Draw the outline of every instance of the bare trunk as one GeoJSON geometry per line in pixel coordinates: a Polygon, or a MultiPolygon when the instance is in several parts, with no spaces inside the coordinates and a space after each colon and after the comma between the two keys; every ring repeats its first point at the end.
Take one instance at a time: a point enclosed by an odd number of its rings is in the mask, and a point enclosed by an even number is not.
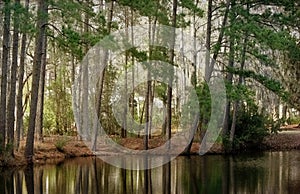
{"type": "Polygon", "coordinates": [[[48,13],[48,4],[47,0],[39,0],[38,7],[38,18],[37,25],[38,31],[36,40],[35,51],[35,56],[33,64],[32,83],[31,100],[30,109],[29,122],[27,138],[26,143],[25,153],[25,157],[26,157],[28,162],[31,163],[34,152],[34,143],[35,123],[37,108],[38,94],[40,77],[41,65],[43,52],[43,42],[46,30],[47,17],[48,13]]]}
{"type": "MultiPolygon", "coordinates": [[[[82,105],[83,109],[82,120],[82,135],[83,140],[90,140],[89,134],[89,126],[88,119],[89,111],[88,104],[88,100],[89,76],[88,68],[89,64],[89,60],[87,57],[86,62],[87,63],[84,63],[82,68],[83,70],[82,81],[83,79],[83,94],[82,105]]],[[[85,13],[84,26],[84,30],[83,30],[86,35],[89,31],[89,25],[90,19],[88,13],[85,13]]],[[[87,54],[89,49],[89,46],[87,42],[85,46],[84,44],[84,53],[87,54]]],[[[88,4],[90,0],[86,0],[85,3],[88,4]]]]}
{"type": "MultiPolygon", "coordinates": [[[[229,139],[231,148],[230,146],[231,151],[232,150],[233,142],[235,134],[236,129],[237,113],[238,115],[239,105],[239,101],[237,100],[235,100],[233,106],[233,110],[232,123],[230,133],[230,137],[229,139]]],[[[243,71],[244,69],[246,58],[247,47],[248,39],[248,32],[245,32],[244,43],[242,53],[241,65],[240,70],[243,71]]],[[[244,77],[241,75],[240,75],[238,83],[238,86],[243,84],[244,77]]],[[[247,9],[249,13],[249,5],[247,5],[247,9]]]]}
{"type": "Polygon", "coordinates": [[[43,141],[43,118],[44,100],[45,82],[46,71],[47,55],[47,38],[45,35],[43,42],[44,40],[43,47],[43,55],[41,65],[41,75],[39,87],[38,101],[38,105],[36,121],[36,129],[38,133],[38,135],[39,141],[43,141]]]}
{"type": "MultiPolygon", "coordinates": [[[[235,57],[234,59],[235,53],[235,47],[234,49],[235,43],[235,38],[232,31],[232,33],[229,38],[229,54],[228,69],[230,69],[234,68],[234,63],[235,57]]],[[[231,103],[227,98],[226,103],[226,105],[225,114],[223,122],[223,135],[225,135],[228,133],[229,125],[230,113],[231,107],[231,103]]],[[[232,85],[233,78],[233,74],[229,72],[228,72],[226,77],[228,84],[232,85]]],[[[233,23],[234,23],[235,17],[233,13],[231,16],[230,14],[230,22],[233,23]]]]}
{"type": "MultiPolygon", "coordinates": [[[[131,105],[132,103],[131,114],[134,121],[135,118],[135,91],[134,87],[135,79],[135,60],[134,56],[131,56],[132,70],[132,88],[133,92],[132,90],[131,101],[132,99],[131,105]]],[[[131,44],[134,45],[134,33],[133,29],[134,23],[134,15],[132,7],[131,9],[131,44]]]]}
{"type": "Polygon", "coordinates": [[[10,32],[10,7],[9,9],[10,4],[10,0],[6,0],[4,6],[3,10],[4,14],[3,38],[2,62],[2,66],[1,87],[1,91],[0,112],[0,148],[4,148],[5,147],[6,137],[6,120],[7,114],[6,116],[7,108],[7,103],[6,105],[7,97],[7,78],[8,64],[10,45],[9,46],[10,32]]]}
{"type": "MultiPolygon", "coordinates": [[[[172,85],[174,73],[174,69],[172,67],[172,72],[170,72],[169,83],[168,82],[167,93],[167,126],[166,124],[167,132],[167,139],[169,140],[171,139],[172,121],[172,85]]],[[[173,27],[170,37],[171,35],[170,44],[170,61],[171,65],[174,65],[174,55],[175,57],[174,49],[176,36],[175,38],[175,32],[177,16],[177,0],[173,0],[172,19],[172,27],[173,27]]],[[[171,144],[170,140],[167,146],[168,146],[169,149],[171,144]]]]}
{"type": "MultiPolygon", "coordinates": [[[[105,66],[101,73],[100,78],[97,85],[98,87],[98,92],[96,98],[96,111],[98,119],[99,120],[100,120],[101,112],[102,98],[104,85],[105,79],[105,75],[106,67],[105,69],[108,59],[108,51],[105,51],[103,59],[103,63],[105,66]]],[[[111,1],[110,8],[110,10],[108,18],[108,23],[107,30],[109,34],[111,32],[113,15],[114,11],[114,1],[111,1]]],[[[94,127],[94,131],[93,144],[92,149],[95,151],[97,148],[97,144],[96,146],[98,135],[98,121],[94,127]]]]}
{"type": "MultiPolygon", "coordinates": [[[[18,61],[18,57],[19,37],[19,13],[15,11],[14,16],[14,22],[13,43],[12,59],[11,72],[11,76],[10,93],[8,101],[7,121],[7,125],[8,141],[9,146],[12,146],[10,150],[9,149],[10,155],[12,155],[13,157],[14,149],[14,139],[15,109],[16,88],[16,83],[17,77],[16,79],[17,73],[18,61]]],[[[15,6],[17,6],[20,4],[20,0],[16,0],[15,2],[15,6]]]]}
{"type": "Polygon", "coordinates": [[[210,58],[211,42],[212,20],[212,0],[209,0],[208,3],[207,20],[206,38],[206,51],[205,68],[205,80],[208,81],[209,81],[211,75],[209,75],[210,71],[209,72],[210,66],[210,58]]]}
{"type": "MultiPolygon", "coordinates": [[[[21,137],[21,133],[23,126],[23,93],[24,81],[23,83],[24,75],[24,71],[26,54],[26,50],[27,36],[25,32],[24,34],[23,32],[21,45],[20,62],[18,74],[18,84],[17,103],[17,117],[16,122],[17,142],[17,149],[19,149],[19,146],[21,137]]],[[[28,10],[29,6],[29,0],[26,0],[25,3],[26,10],[28,10]]]]}
{"type": "Polygon", "coordinates": [[[224,16],[221,27],[220,29],[221,29],[219,34],[218,39],[216,44],[217,48],[213,54],[213,57],[211,61],[208,69],[206,75],[206,81],[209,82],[211,78],[213,72],[217,57],[218,57],[220,50],[222,41],[224,36],[225,28],[225,27],[227,23],[228,15],[230,8],[230,4],[231,0],[227,0],[226,2],[226,6],[224,16]]]}
{"type": "MultiPolygon", "coordinates": [[[[128,64],[128,60],[129,56],[127,52],[125,54],[125,65],[124,69],[125,73],[125,81],[124,92],[125,98],[124,96],[125,101],[122,103],[124,107],[123,108],[123,125],[121,131],[121,137],[124,138],[127,136],[127,122],[128,106],[127,101],[128,103],[128,70],[127,72],[128,64]]],[[[125,30],[126,38],[129,39],[129,35],[128,30],[129,26],[128,11],[126,7],[125,10],[125,30]]]]}
{"type": "Polygon", "coordinates": [[[144,149],[147,150],[148,150],[149,133],[149,111],[150,97],[151,93],[150,95],[151,89],[151,81],[149,81],[151,74],[150,76],[150,72],[148,69],[148,73],[147,75],[148,79],[147,84],[147,89],[145,99],[145,126],[144,143],[144,149]]]}
{"type": "Polygon", "coordinates": [[[235,133],[236,125],[237,117],[238,105],[238,101],[234,101],[233,106],[232,124],[231,125],[230,135],[229,139],[231,148],[232,149],[233,142],[235,133]]]}

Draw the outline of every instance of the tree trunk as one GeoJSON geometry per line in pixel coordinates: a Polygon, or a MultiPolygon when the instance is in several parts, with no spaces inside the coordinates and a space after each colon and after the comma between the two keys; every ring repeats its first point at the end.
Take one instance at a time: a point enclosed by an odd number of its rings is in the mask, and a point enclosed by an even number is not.
{"type": "Polygon", "coordinates": [[[29,122],[27,138],[26,140],[25,155],[26,158],[29,163],[33,163],[32,162],[34,151],[34,140],[35,126],[35,122],[37,110],[37,106],[38,96],[41,67],[43,52],[43,42],[46,30],[47,17],[46,17],[48,13],[48,1],[46,0],[39,0],[38,3],[38,16],[37,27],[38,31],[36,40],[35,51],[35,55],[33,64],[32,83],[31,100],[30,109],[29,122]]]}
{"type": "MultiPolygon", "coordinates": [[[[126,99],[122,103],[124,107],[123,108],[123,122],[121,130],[121,137],[124,138],[127,136],[127,123],[128,105],[128,70],[127,72],[128,66],[128,62],[129,56],[127,51],[125,54],[125,65],[124,69],[125,73],[125,78],[124,95],[125,95],[124,99],[126,99]]],[[[128,11],[126,7],[125,9],[125,14],[124,12],[125,18],[125,34],[127,39],[129,39],[129,34],[128,30],[129,26],[128,11]]]]}
{"type": "Polygon", "coordinates": [[[149,133],[149,125],[150,127],[149,118],[149,109],[150,101],[151,83],[150,78],[151,74],[150,76],[150,72],[148,69],[147,78],[148,76],[147,81],[148,79],[147,84],[147,89],[145,97],[145,126],[144,143],[144,149],[147,150],[148,150],[149,133]]]}
{"type": "MultiPolygon", "coordinates": [[[[101,107],[102,103],[101,103],[103,92],[104,85],[105,81],[105,76],[106,66],[105,67],[103,70],[97,85],[98,87],[98,92],[96,98],[96,111],[98,119],[99,121],[100,119],[101,111],[101,107]]],[[[110,11],[108,17],[107,30],[109,34],[111,32],[113,15],[114,11],[114,2],[116,1],[111,1],[110,7],[110,11]]],[[[95,151],[97,149],[96,147],[98,132],[98,121],[96,125],[94,128],[94,136],[92,149],[95,151]]],[[[108,53],[109,52],[105,51],[102,64],[106,65],[107,63],[108,59],[108,53]]]]}
{"type": "MultiPolygon", "coordinates": [[[[83,68],[83,73],[82,77],[83,83],[83,96],[82,105],[83,109],[82,120],[82,137],[84,141],[89,140],[90,140],[89,134],[90,134],[88,130],[89,130],[89,120],[88,122],[89,114],[88,101],[89,77],[88,73],[89,59],[88,60],[87,58],[86,63],[82,64],[83,65],[82,70],[83,68]]],[[[84,27],[84,33],[88,34],[89,30],[89,26],[90,18],[88,13],[85,13],[84,20],[84,24],[83,29],[84,27]]],[[[89,49],[89,46],[87,42],[85,46],[84,44],[84,53],[87,54],[89,49]]],[[[83,1],[87,4],[91,3],[90,2],[89,0],[85,0],[87,1],[83,1]]]]}
{"type": "Polygon", "coordinates": [[[237,116],[238,106],[238,102],[236,99],[233,104],[233,108],[232,121],[231,127],[229,140],[230,144],[230,151],[232,151],[233,142],[235,133],[236,126],[237,116]]]}
{"type": "MultiPolygon", "coordinates": [[[[12,57],[11,74],[10,93],[8,101],[7,122],[8,143],[9,146],[12,146],[10,150],[9,151],[11,156],[13,156],[14,150],[14,134],[15,114],[15,108],[16,88],[16,83],[17,77],[16,79],[17,73],[18,61],[18,57],[19,37],[19,15],[18,11],[15,11],[13,20],[14,20],[13,44],[12,57]]],[[[15,6],[18,7],[20,6],[20,0],[15,0],[15,6]]]]}
{"type": "MultiPolygon", "coordinates": [[[[24,71],[26,54],[26,50],[27,36],[25,32],[24,32],[22,36],[21,49],[20,58],[20,62],[18,74],[18,84],[17,103],[17,115],[16,124],[17,140],[16,145],[17,143],[17,149],[19,149],[19,146],[21,137],[21,133],[23,125],[23,93],[24,81],[23,83],[24,75],[24,71]]],[[[26,0],[25,3],[25,7],[28,12],[29,6],[29,0],[26,0]]]]}
{"type": "MultiPolygon", "coordinates": [[[[233,142],[235,134],[236,129],[237,113],[238,115],[239,105],[239,100],[235,100],[233,106],[232,124],[231,127],[229,140],[230,142],[230,151],[232,150],[233,142]]],[[[246,58],[247,47],[248,41],[248,32],[245,32],[245,36],[244,38],[242,54],[241,65],[240,70],[243,71],[244,69],[246,58]]],[[[240,75],[238,83],[238,87],[239,86],[243,84],[244,77],[241,75],[240,75]]],[[[247,3],[247,10],[249,14],[249,6],[247,3]]]]}
{"type": "Polygon", "coordinates": [[[2,61],[2,67],[1,86],[0,117],[0,148],[4,148],[5,147],[6,137],[6,120],[7,114],[6,116],[7,109],[6,105],[7,97],[7,77],[9,53],[10,47],[9,43],[10,37],[10,14],[11,14],[9,6],[10,6],[10,0],[5,0],[4,9],[3,7],[4,17],[3,36],[3,40],[2,61]]]}
{"type": "MultiPolygon", "coordinates": [[[[229,38],[229,55],[228,68],[230,69],[234,68],[235,52],[235,47],[234,49],[235,43],[235,38],[233,34],[235,32],[231,32],[231,34],[229,38]]],[[[225,135],[228,133],[230,116],[231,103],[227,98],[226,103],[226,105],[225,114],[223,122],[223,135],[225,135]]],[[[228,72],[226,77],[228,84],[232,85],[233,78],[233,74],[230,72],[228,72]]],[[[230,21],[233,25],[235,19],[235,15],[232,13],[230,16],[230,21]]]]}
{"type": "Polygon", "coordinates": [[[227,23],[228,16],[230,8],[230,4],[231,0],[227,0],[226,2],[226,6],[224,15],[221,27],[220,26],[220,31],[216,45],[217,49],[216,48],[214,54],[213,52],[213,57],[211,61],[208,69],[206,70],[207,72],[205,73],[206,77],[206,82],[209,82],[211,78],[213,70],[214,70],[214,65],[215,67],[216,60],[219,54],[221,46],[225,31],[225,27],[227,23]]]}
{"type": "MultiPolygon", "coordinates": [[[[169,81],[167,88],[167,120],[166,124],[167,130],[167,139],[169,140],[171,139],[172,120],[172,86],[174,70],[172,67],[172,72],[170,72],[170,76],[169,81]]],[[[177,16],[177,0],[173,0],[172,17],[172,27],[173,27],[170,37],[171,35],[170,44],[170,62],[173,67],[174,64],[174,55],[175,57],[174,49],[176,37],[174,36],[176,35],[175,32],[177,16]]],[[[171,143],[169,142],[167,146],[170,148],[171,143]]]]}
{"type": "Polygon", "coordinates": [[[47,59],[47,38],[45,35],[43,42],[44,40],[43,47],[43,53],[41,65],[41,71],[39,87],[38,101],[38,105],[36,121],[36,129],[38,133],[38,139],[43,142],[43,116],[44,102],[45,84],[46,69],[47,59]]]}
{"type": "Polygon", "coordinates": [[[206,51],[205,68],[205,80],[208,82],[210,78],[211,75],[209,75],[210,71],[209,72],[210,66],[210,60],[211,42],[212,20],[212,0],[209,0],[208,2],[207,19],[206,37],[206,51]]]}

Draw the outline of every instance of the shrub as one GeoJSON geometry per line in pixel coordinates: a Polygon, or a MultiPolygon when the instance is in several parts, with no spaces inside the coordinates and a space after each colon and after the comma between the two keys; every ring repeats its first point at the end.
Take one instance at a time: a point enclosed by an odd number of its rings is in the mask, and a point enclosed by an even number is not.
{"type": "Polygon", "coordinates": [[[288,124],[300,124],[300,116],[291,116],[293,117],[288,118],[288,124]]]}
{"type": "Polygon", "coordinates": [[[60,138],[56,141],[54,145],[55,145],[56,149],[61,152],[64,152],[64,148],[68,141],[71,141],[69,139],[65,137],[62,137],[60,138]]]}
{"type": "MultiPolygon", "coordinates": [[[[249,110],[240,110],[238,113],[237,118],[235,135],[232,146],[233,150],[238,150],[254,148],[259,146],[263,140],[265,136],[269,135],[269,123],[272,123],[266,116],[260,113],[258,113],[257,109],[251,109],[249,110]]],[[[225,147],[228,147],[228,137],[226,138],[225,139],[225,147]]],[[[271,129],[274,130],[276,129],[271,129]]]]}

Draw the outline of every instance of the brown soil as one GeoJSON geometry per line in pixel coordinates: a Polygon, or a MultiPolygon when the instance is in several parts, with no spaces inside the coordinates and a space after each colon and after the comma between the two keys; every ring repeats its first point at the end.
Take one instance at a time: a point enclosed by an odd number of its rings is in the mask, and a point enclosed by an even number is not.
{"type": "Polygon", "coordinates": [[[296,149],[300,149],[300,129],[298,125],[289,125],[281,128],[281,132],[280,132],[277,134],[272,134],[264,139],[262,146],[264,147],[264,149],[275,151],[291,150],[296,149]]]}
{"type": "MultiPolygon", "coordinates": [[[[70,136],[66,137],[56,136],[49,137],[45,137],[43,142],[36,141],[35,146],[34,164],[42,164],[57,163],[62,161],[66,159],[66,158],[77,157],[94,156],[93,152],[81,141],[76,137],[70,136]],[[56,146],[57,142],[65,141],[65,145],[60,149],[56,146]]],[[[296,126],[291,126],[283,127],[281,132],[277,134],[272,134],[265,138],[262,144],[262,149],[265,150],[280,151],[285,150],[300,149],[300,128],[296,126]]],[[[0,166],[2,165],[18,166],[25,165],[26,161],[24,157],[24,152],[25,142],[22,140],[19,152],[15,152],[15,158],[8,158],[0,159],[0,166]]],[[[143,138],[126,138],[124,139],[119,139],[118,143],[128,148],[135,150],[143,150],[143,138]]],[[[165,143],[164,139],[160,137],[155,137],[149,140],[149,147],[150,149],[161,146],[165,143]]],[[[221,144],[216,143],[209,151],[207,154],[221,154],[225,152],[221,144]]],[[[199,150],[199,143],[192,143],[191,154],[198,154],[199,150]]]]}
{"type": "MultiPolygon", "coordinates": [[[[45,137],[43,142],[36,141],[34,149],[34,155],[33,162],[36,164],[45,164],[58,163],[66,159],[66,158],[77,157],[92,156],[93,154],[86,146],[82,141],[78,141],[76,137],[67,137],[54,136],[50,137],[45,137]],[[55,145],[60,141],[64,141],[66,142],[62,149],[58,149],[55,145]]],[[[0,166],[2,165],[13,166],[17,166],[26,165],[26,161],[24,155],[25,145],[25,141],[21,141],[20,146],[20,150],[15,153],[15,159],[10,158],[6,158],[2,159],[2,164],[0,158],[0,166]]]]}

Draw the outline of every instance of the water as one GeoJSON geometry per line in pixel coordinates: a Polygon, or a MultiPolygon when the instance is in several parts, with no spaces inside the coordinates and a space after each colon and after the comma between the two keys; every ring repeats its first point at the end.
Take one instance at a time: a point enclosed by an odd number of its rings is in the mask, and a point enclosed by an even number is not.
{"type": "Polygon", "coordinates": [[[300,193],[300,151],[289,151],[287,152],[268,152],[257,154],[251,154],[235,156],[203,156],[179,157],[168,164],[151,170],[141,171],[120,169],[105,163],[98,159],[92,158],[79,158],[68,160],[61,164],[30,167],[21,169],[0,169],[0,193],[31,193],[57,194],[80,193],[103,193],[107,194],[132,193],[180,193],[184,194],[195,193],[215,194],[222,193],[300,193]]]}

